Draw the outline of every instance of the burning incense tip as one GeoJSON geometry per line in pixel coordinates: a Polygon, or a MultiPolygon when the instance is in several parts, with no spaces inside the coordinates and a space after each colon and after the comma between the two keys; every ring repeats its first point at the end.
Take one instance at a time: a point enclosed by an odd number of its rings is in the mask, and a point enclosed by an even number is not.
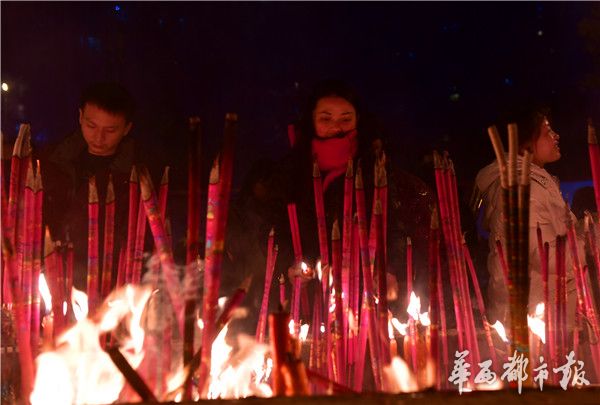
{"type": "Polygon", "coordinates": [[[141,194],[142,200],[147,201],[152,195],[153,191],[153,187],[151,179],[147,169],[144,167],[140,167],[139,180],[140,184],[141,194]]]}

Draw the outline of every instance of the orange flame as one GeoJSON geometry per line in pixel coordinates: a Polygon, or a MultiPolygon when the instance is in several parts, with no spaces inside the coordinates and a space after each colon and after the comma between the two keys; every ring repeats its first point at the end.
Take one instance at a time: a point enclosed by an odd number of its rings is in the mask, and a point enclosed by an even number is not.
{"type": "Polygon", "coordinates": [[[404,360],[397,356],[392,359],[391,364],[384,367],[384,377],[386,381],[387,391],[391,393],[406,393],[418,391],[419,387],[415,376],[404,360]]]}

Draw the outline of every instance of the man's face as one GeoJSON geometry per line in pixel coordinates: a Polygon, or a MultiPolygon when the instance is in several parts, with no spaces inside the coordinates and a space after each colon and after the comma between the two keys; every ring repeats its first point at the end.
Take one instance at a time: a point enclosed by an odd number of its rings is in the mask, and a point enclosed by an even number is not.
{"type": "Polygon", "coordinates": [[[123,137],[127,135],[131,128],[132,123],[127,121],[123,115],[110,113],[93,104],[86,103],[83,109],[79,109],[79,121],[82,133],[87,144],[89,153],[93,155],[104,156],[109,156],[114,154],[123,137]]]}

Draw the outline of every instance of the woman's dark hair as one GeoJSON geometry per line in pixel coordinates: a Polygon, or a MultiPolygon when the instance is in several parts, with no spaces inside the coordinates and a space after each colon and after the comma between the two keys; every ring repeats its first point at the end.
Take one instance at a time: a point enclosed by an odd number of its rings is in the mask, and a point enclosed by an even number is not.
{"type": "Polygon", "coordinates": [[[526,148],[531,148],[538,139],[541,134],[541,126],[546,119],[549,119],[549,109],[544,106],[536,106],[519,110],[513,117],[510,122],[516,123],[518,128],[519,144],[519,150],[522,150],[526,148]]]}
{"type": "Polygon", "coordinates": [[[132,120],[135,110],[135,104],[131,95],[124,87],[117,83],[111,82],[99,82],[88,86],[82,93],[80,100],[80,108],[83,109],[86,104],[92,104],[110,113],[123,115],[128,123],[132,120]]]}

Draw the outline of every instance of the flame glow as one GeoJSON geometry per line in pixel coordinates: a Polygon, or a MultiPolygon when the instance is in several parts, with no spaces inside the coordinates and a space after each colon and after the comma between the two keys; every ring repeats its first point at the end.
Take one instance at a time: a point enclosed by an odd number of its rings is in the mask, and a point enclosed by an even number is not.
{"type": "Polygon", "coordinates": [[[424,326],[430,326],[431,324],[428,311],[423,313],[419,314],[419,322],[424,326]]]}
{"type": "Polygon", "coordinates": [[[300,328],[300,330],[299,337],[302,342],[306,341],[309,330],[309,324],[302,324],[300,328]]]}
{"type": "Polygon", "coordinates": [[[409,304],[406,311],[415,321],[418,321],[420,312],[421,306],[420,298],[416,296],[414,292],[411,292],[409,302],[409,304]]]}
{"type": "Polygon", "coordinates": [[[394,339],[394,328],[393,328],[391,320],[389,320],[388,323],[388,336],[390,340],[393,339],[394,339]]]}
{"type": "Polygon", "coordinates": [[[87,294],[73,287],[71,293],[71,297],[72,307],[76,320],[80,321],[86,318],[88,313],[88,299],[87,294]]]}
{"type": "Polygon", "coordinates": [[[388,389],[388,392],[395,393],[406,393],[418,391],[419,387],[415,376],[404,360],[397,356],[392,359],[391,364],[384,367],[384,375],[388,389]]]}
{"type": "Polygon", "coordinates": [[[273,363],[266,355],[268,347],[257,343],[251,338],[243,334],[237,335],[239,349],[234,355],[232,347],[225,342],[225,337],[227,330],[227,325],[219,334],[213,343],[211,354],[212,358],[210,375],[211,379],[208,392],[208,399],[220,398],[224,399],[237,398],[244,398],[250,396],[268,397],[272,396],[272,390],[266,382],[270,375],[273,363]]]}
{"type": "Polygon", "coordinates": [[[500,321],[496,321],[493,325],[489,325],[495,329],[502,341],[506,343],[509,343],[504,326],[500,321]]]}
{"type": "Polygon", "coordinates": [[[402,323],[396,318],[392,318],[391,322],[394,327],[401,335],[406,336],[407,332],[408,324],[406,323],[402,323]]]}
{"type": "Polygon", "coordinates": [[[87,318],[87,295],[74,289],[72,295],[74,313],[81,318],[78,322],[56,339],[56,350],[42,353],[36,358],[37,370],[34,388],[30,397],[32,405],[108,404],[117,401],[124,385],[124,379],[109,356],[100,345],[102,334],[112,330],[124,320],[128,320],[129,335],[121,339],[120,351],[133,368],[138,368],[144,354],[131,349],[139,346],[138,340],[143,338],[143,331],[139,325],[141,314],[150,295],[150,291],[145,288],[128,286],[112,293],[94,316],[87,318]]]}
{"type": "Polygon", "coordinates": [[[544,317],[544,313],[545,307],[544,303],[538,303],[535,312],[534,316],[527,315],[528,325],[532,333],[533,333],[539,337],[541,341],[545,344],[545,322],[543,321],[544,317]]]}
{"type": "Polygon", "coordinates": [[[45,276],[42,272],[39,277],[38,284],[38,288],[46,309],[46,313],[50,312],[52,308],[52,298],[48,285],[46,281],[45,276]]]}
{"type": "Polygon", "coordinates": [[[323,272],[322,269],[321,260],[318,260],[316,264],[316,269],[317,277],[320,282],[322,281],[322,276],[323,272]]]}

